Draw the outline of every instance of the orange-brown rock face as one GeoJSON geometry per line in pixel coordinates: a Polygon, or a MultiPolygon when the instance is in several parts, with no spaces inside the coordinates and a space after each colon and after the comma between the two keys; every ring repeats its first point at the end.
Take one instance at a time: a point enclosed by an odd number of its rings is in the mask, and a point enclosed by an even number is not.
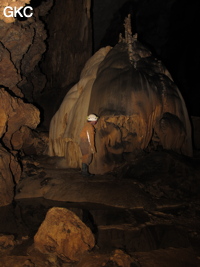
{"type": "Polygon", "coordinates": [[[14,97],[13,97],[6,91],[2,88],[1,90],[0,88],[0,100],[1,98],[0,107],[0,132],[2,140],[5,146],[11,150],[22,146],[23,142],[23,139],[19,138],[18,138],[17,142],[19,142],[20,143],[16,143],[16,139],[14,141],[12,140],[13,134],[14,134],[23,126],[28,127],[32,129],[36,128],[40,121],[40,113],[38,109],[34,106],[31,104],[24,103],[22,99],[14,97]]]}
{"type": "Polygon", "coordinates": [[[7,49],[0,43],[0,75],[1,85],[5,85],[3,86],[13,89],[11,88],[15,88],[16,84],[21,80],[21,76],[18,73],[16,68],[11,59],[11,56],[9,50],[7,49]]]}
{"type": "MultiPolygon", "coordinates": [[[[9,22],[4,15],[0,19],[0,84],[5,87],[8,87],[16,95],[21,97],[24,95],[29,101],[33,101],[34,96],[43,89],[46,81],[45,77],[39,69],[38,64],[42,56],[46,49],[45,40],[47,36],[46,31],[44,28],[44,24],[39,17],[45,15],[52,6],[52,1],[48,1],[48,3],[44,2],[39,7],[33,8],[33,16],[21,21],[15,18],[9,18],[16,21],[13,23],[5,23],[9,22]]],[[[17,7],[22,6],[31,1],[27,0],[25,1],[4,1],[6,6],[17,7]]]]}
{"type": "Polygon", "coordinates": [[[80,132],[84,124],[88,113],[88,109],[90,97],[92,86],[96,78],[98,67],[101,62],[105,57],[108,52],[110,51],[111,47],[105,47],[107,48],[100,49],[93,57],[89,59],[81,73],[80,81],[72,87],[65,97],[59,109],[54,116],[51,121],[49,137],[49,156],[59,156],[64,157],[65,155],[67,159],[66,162],[67,166],[76,168],[80,166],[80,150],[78,145],[80,132]],[[74,120],[74,115],[78,121],[74,120]]]}
{"type": "Polygon", "coordinates": [[[39,229],[34,238],[35,249],[36,248],[41,252],[45,254],[53,254],[57,256],[65,261],[79,261],[84,252],[90,250],[94,247],[95,243],[94,237],[90,229],[72,212],[64,208],[53,208],[48,211],[45,219],[41,225],[39,229]]]}

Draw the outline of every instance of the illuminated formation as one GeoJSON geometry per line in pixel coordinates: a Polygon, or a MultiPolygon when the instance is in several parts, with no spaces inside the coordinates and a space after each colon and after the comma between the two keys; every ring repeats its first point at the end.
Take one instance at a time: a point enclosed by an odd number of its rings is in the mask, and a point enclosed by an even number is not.
{"type": "Polygon", "coordinates": [[[114,48],[106,47],[101,49],[88,61],[83,70],[79,81],[66,95],[59,109],[52,119],[50,127],[49,144],[49,155],[66,157],[66,167],[80,167],[80,162],[79,133],[85,122],[87,114],[93,113],[97,114],[100,118],[97,125],[96,138],[96,143],[97,153],[90,167],[90,172],[102,174],[112,170],[116,167],[121,165],[124,161],[134,157],[143,150],[148,149],[148,151],[155,149],[160,146],[168,150],[172,150],[185,155],[192,156],[191,128],[187,110],[183,99],[180,92],[174,83],[169,73],[160,61],[153,57],[150,51],[137,40],[137,35],[132,36],[129,17],[125,22],[125,40],[121,37],[119,42],[114,48]]]}

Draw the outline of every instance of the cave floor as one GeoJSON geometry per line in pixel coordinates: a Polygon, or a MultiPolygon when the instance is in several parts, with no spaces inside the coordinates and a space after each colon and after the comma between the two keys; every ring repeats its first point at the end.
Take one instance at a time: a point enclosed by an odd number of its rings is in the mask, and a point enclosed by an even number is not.
{"type": "Polygon", "coordinates": [[[55,157],[39,156],[24,157],[22,161],[23,167],[23,175],[16,189],[16,196],[12,205],[0,208],[0,237],[3,235],[14,236],[14,241],[5,246],[0,243],[0,267],[14,266],[56,266],[60,267],[71,266],[87,267],[110,266],[126,266],[126,263],[119,265],[113,260],[113,254],[116,249],[120,249],[131,257],[133,262],[131,266],[142,267],[169,267],[200,266],[200,153],[196,152],[193,158],[183,157],[171,152],[158,151],[144,154],[136,160],[128,163],[114,172],[104,175],[97,175],[88,178],[82,177],[79,169],[68,169],[60,167],[63,159],[55,157]],[[68,208],[74,212],[94,233],[96,240],[96,245],[93,251],[84,256],[80,263],[66,263],[50,259],[48,255],[37,254],[33,248],[33,237],[44,219],[48,209],[55,206],[68,208]]]}

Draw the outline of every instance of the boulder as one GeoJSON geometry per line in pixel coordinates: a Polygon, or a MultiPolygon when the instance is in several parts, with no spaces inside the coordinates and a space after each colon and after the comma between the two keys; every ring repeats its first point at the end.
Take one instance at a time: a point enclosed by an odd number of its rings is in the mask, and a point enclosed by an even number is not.
{"type": "Polygon", "coordinates": [[[13,154],[18,150],[29,147],[34,142],[32,137],[30,128],[32,129],[36,128],[40,121],[40,112],[34,105],[25,103],[22,99],[12,96],[3,87],[0,90],[0,134],[1,142],[4,147],[0,146],[0,167],[1,171],[0,180],[0,206],[8,205],[8,204],[12,203],[14,195],[14,187],[18,182],[20,178],[21,174],[21,169],[19,164],[16,158],[13,154]]]}
{"type": "Polygon", "coordinates": [[[24,96],[28,101],[32,102],[36,95],[43,90],[46,82],[46,77],[41,71],[38,65],[46,48],[45,40],[47,37],[46,30],[44,24],[40,18],[46,15],[54,2],[51,0],[42,2],[39,6],[35,7],[33,3],[34,9],[33,16],[26,19],[19,20],[21,19],[11,17],[7,18],[3,15],[3,10],[5,6],[18,7],[28,4],[30,0],[21,0],[16,1],[1,1],[0,11],[0,78],[0,84],[5,87],[7,87],[16,95],[20,97],[24,96]],[[16,23],[8,23],[14,21],[16,23]]]}
{"type": "Polygon", "coordinates": [[[74,262],[79,261],[85,252],[91,250],[95,244],[95,240],[93,235],[90,229],[72,212],[64,208],[53,207],[48,211],[45,219],[41,225],[38,231],[34,237],[34,245],[36,249],[45,254],[53,254],[57,256],[66,262],[70,261],[74,262]]]}

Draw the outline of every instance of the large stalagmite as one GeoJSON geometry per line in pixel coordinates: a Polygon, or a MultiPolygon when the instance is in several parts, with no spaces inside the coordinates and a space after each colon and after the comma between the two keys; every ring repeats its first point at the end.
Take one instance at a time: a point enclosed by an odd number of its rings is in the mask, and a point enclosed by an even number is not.
{"type": "Polygon", "coordinates": [[[146,148],[151,149],[159,145],[165,149],[172,150],[182,154],[192,156],[191,128],[185,103],[178,88],[174,83],[169,73],[160,61],[153,57],[150,51],[137,40],[137,35],[133,36],[127,29],[125,39],[121,38],[120,41],[114,48],[108,47],[100,49],[87,63],[81,74],[80,81],[68,92],[59,109],[52,119],[50,127],[50,138],[49,155],[66,157],[66,167],[79,167],[81,157],[79,145],[79,134],[88,113],[94,113],[100,116],[96,132],[96,142],[97,152],[90,167],[90,171],[94,173],[104,173],[112,170],[126,160],[139,153],[146,148]]]}
{"type": "Polygon", "coordinates": [[[80,163],[80,151],[78,143],[79,141],[79,134],[87,117],[91,91],[93,84],[95,80],[99,64],[102,62],[108,52],[110,51],[111,47],[107,47],[99,50],[93,57],[89,59],[84,68],[81,74],[80,81],[72,87],[70,91],[66,95],[59,109],[51,121],[49,137],[49,155],[54,156],[67,157],[66,166],[73,167],[79,167],[80,163]]]}

